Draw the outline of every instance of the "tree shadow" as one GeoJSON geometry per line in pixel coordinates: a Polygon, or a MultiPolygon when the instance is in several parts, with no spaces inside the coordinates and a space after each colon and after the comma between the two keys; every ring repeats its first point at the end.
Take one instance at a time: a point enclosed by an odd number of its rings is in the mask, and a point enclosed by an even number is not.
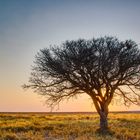
{"type": "Polygon", "coordinates": [[[109,128],[103,130],[103,129],[100,128],[96,130],[95,133],[96,135],[101,136],[112,136],[116,133],[113,131],[109,128]]]}

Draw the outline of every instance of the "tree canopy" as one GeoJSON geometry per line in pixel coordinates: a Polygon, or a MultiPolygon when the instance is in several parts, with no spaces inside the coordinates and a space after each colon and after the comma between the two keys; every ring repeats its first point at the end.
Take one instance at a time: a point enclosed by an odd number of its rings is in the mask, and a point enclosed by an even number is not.
{"type": "Polygon", "coordinates": [[[126,105],[132,103],[140,105],[140,51],[139,47],[135,42],[131,40],[121,41],[114,37],[102,37],[96,39],[94,38],[90,40],[81,39],[77,40],[67,41],[59,46],[50,47],[43,49],[37,54],[35,58],[35,62],[28,85],[24,85],[25,88],[31,88],[40,94],[45,96],[48,104],[52,106],[57,104],[64,99],[68,99],[76,96],[80,94],[88,94],[92,99],[96,109],[101,117],[103,112],[106,117],[108,113],[108,106],[114,97],[117,96],[121,97],[126,105]]]}

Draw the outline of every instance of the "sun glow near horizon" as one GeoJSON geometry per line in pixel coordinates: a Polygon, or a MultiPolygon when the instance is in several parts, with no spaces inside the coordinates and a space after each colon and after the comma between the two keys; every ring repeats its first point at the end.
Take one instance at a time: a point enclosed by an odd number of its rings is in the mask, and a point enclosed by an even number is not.
{"type": "MultiPolygon", "coordinates": [[[[2,97],[3,100],[0,99],[0,104],[1,104],[0,108],[0,112],[50,112],[51,110],[45,103],[45,98],[40,95],[38,95],[30,90],[31,91],[24,91],[20,87],[17,89],[3,90],[2,92],[6,94],[2,97]],[[14,93],[16,90],[15,96],[12,95],[13,91],[14,93]],[[16,95],[16,99],[15,97],[16,95]]],[[[82,95],[75,99],[75,98],[70,99],[69,101],[65,100],[57,106],[51,111],[56,112],[96,112],[94,105],[92,101],[89,96],[85,94],[86,95],[82,95]]],[[[119,99],[118,100],[114,100],[109,106],[109,111],[139,111],[139,106],[133,105],[132,105],[129,107],[124,106],[123,103],[121,103],[119,99]]]]}

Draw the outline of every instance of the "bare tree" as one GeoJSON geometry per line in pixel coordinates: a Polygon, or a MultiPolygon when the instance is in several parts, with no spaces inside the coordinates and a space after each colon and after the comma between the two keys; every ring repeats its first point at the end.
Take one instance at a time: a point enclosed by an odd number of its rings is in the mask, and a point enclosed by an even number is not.
{"type": "Polygon", "coordinates": [[[33,68],[29,82],[30,84],[24,86],[24,88],[32,88],[36,92],[46,97],[47,101],[46,101],[50,106],[54,106],[64,99],[68,99],[76,96],[80,94],[88,94],[91,98],[100,117],[100,126],[101,130],[106,130],[108,127],[108,123],[107,119],[108,113],[108,107],[114,96],[119,96],[124,99],[124,104],[132,103],[140,105],[140,51],[137,44],[133,41],[129,40],[124,41],[120,41],[114,37],[105,37],[89,40],[80,39],[75,41],[67,41],[60,46],[56,46],[48,48],[41,50],[36,56],[35,65],[33,68]]]}

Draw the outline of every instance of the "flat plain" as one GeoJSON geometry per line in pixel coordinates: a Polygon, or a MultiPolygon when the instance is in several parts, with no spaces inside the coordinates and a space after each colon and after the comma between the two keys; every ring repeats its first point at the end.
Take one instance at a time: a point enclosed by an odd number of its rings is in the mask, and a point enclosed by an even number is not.
{"type": "Polygon", "coordinates": [[[109,121],[110,133],[106,134],[100,134],[96,131],[99,127],[99,118],[98,114],[94,113],[0,113],[0,140],[140,140],[140,112],[132,112],[126,113],[128,112],[121,113],[118,112],[114,113],[110,113],[108,117],[109,121]]]}

